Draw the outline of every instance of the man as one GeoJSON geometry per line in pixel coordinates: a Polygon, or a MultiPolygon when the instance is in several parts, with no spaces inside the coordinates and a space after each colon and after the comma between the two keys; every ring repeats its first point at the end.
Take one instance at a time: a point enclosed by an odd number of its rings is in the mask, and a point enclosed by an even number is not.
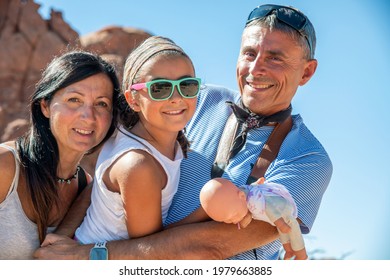
{"type": "MultiPolygon", "coordinates": [[[[271,134],[278,127],[287,127],[288,134],[284,138],[276,157],[269,165],[264,175],[268,181],[284,185],[292,195],[298,207],[298,219],[303,233],[309,233],[317,214],[323,194],[328,186],[332,172],[332,164],[325,150],[304,124],[300,115],[291,116],[291,102],[299,86],[306,84],[315,72],[317,65],[314,55],[316,42],[314,28],[307,17],[294,8],[275,5],[263,5],[255,8],[250,14],[243,32],[240,52],[237,65],[237,78],[241,94],[216,86],[206,86],[199,95],[197,112],[187,127],[188,138],[192,143],[192,150],[182,165],[181,181],[167,220],[168,224],[179,221],[199,207],[199,190],[209,180],[212,168],[214,175],[230,179],[237,185],[248,183],[252,169],[271,134]],[[217,173],[213,167],[220,141],[232,108],[240,124],[237,136],[230,150],[230,155],[227,165],[220,165],[217,173]],[[233,101],[236,105],[227,106],[226,101],[233,101]]],[[[278,259],[281,246],[276,228],[262,221],[253,221],[247,228],[238,230],[237,226],[210,221],[172,227],[152,235],[135,239],[108,242],[105,248],[91,249],[94,245],[79,245],[73,241],[49,236],[48,242],[53,244],[38,250],[36,254],[37,258],[63,258],[88,259],[91,251],[91,258],[102,258],[107,254],[110,259],[278,259]]]]}

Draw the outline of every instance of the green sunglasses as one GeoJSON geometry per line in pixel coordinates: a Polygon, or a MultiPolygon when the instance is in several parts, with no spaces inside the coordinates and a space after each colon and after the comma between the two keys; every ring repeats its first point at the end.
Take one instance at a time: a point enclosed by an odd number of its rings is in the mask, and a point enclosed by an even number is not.
{"type": "Polygon", "coordinates": [[[129,88],[136,91],[146,88],[148,89],[148,93],[151,99],[155,101],[161,101],[169,99],[173,94],[175,85],[177,87],[178,91],[183,98],[195,98],[198,94],[200,90],[201,80],[200,78],[187,77],[182,79],[176,80],[160,79],[151,81],[144,83],[140,83],[134,84],[129,88]]]}

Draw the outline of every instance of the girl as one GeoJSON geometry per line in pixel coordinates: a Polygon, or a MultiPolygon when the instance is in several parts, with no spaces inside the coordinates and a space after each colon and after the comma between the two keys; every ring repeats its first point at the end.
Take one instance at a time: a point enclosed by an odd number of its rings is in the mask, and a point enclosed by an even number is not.
{"type": "Polygon", "coordinates": [[[190,59],[181,48],[169,39],[163,37],[155,36],[149,38],[129,55],[125,64],[123,88],[124,93],[120,119],[121,123],[117,135],[109,140],[104,146],[97,161],[91,205],[83,222],[76,232],[76,239],[82,243],[93,243],[99,241],[134,238],[150,234],[161,230],[174,194],[177,189],[180,172],[181,159],[186,156],[189,146],[182,130],[195,112],[197,99],[200,87],[200,79],[196,78],[194,67],[190,59]]]}

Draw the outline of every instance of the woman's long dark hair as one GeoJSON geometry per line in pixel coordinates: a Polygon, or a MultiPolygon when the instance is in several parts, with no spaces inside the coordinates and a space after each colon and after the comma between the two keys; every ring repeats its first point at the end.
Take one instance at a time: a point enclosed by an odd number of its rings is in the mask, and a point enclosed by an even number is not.
{"type": "Polygon", "coordinates": [[[26,180],[27,189],[31,197],[38,227],[39,238],[41,242],[44,240],[49,222],[49,215],[51,208],[59,206],[59,200],[56,186],[57,180],[57,169],[59,162],[59,154],[57,142],[50,129],[49,119],[43,115],[40,104],[42,100],[50,102],[57,91],[70,85],[96,74],[102,73],[108,76],[113,85],[113,116],[111,124],[107,134],[101,143],[91,149],[90,153],[100,147],[113,133],[117,125],[118,108],[117,104],[120,91],[120,85],[114,67],[105,61],[97,55],[83,51],[71,51],[53,59],[44,72],[41,79],[38,83],[30,101],[30,118],[31,124],[29,130],[24,136],[20,137],[16,140],[16,144],[21,164],[26,180]]]}

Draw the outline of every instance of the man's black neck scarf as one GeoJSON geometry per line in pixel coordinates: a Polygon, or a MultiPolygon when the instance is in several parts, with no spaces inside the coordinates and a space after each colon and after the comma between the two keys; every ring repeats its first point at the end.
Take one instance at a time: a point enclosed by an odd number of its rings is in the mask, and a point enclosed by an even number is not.
{"type": "Polygon", "coordinates": [[[231,107],[236,118],[238,122],[241,127],[241,131],[238,135],[234,140],[232,147],[230,151],[229,158],[233,157],[241,150],[245,143],[248,131],[251,129],[261,127],[270,123],[280,123],[287,119],[291,115],[292,109],[291,105],[286,109],[278,112],[269,116],[262,115],[251,112],[243,106],[242,101],[238,105],[230,101],[225,102],[231,107]]]}

